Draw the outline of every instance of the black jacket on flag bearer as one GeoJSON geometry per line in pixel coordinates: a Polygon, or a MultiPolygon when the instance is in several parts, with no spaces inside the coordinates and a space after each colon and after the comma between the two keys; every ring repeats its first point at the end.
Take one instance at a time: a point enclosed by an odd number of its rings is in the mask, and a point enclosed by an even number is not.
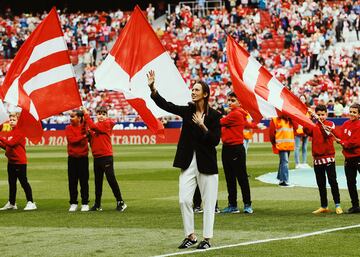
{"type": "Polygon", "coordinates": [[[20,117],[18,127],[23,131],[25,135],[38,141],[42,134],[41,120],[56,114],[76,108],[82,105],[77,85],[75,78],[75,74],[70,60],[67,47],[64,38],[56,8],[54,6],[47,16],[36,28],[20,48],[12,63],[1,88],[4,101],[22,108],[22,113],[20,117]]]}
{"type": "Polygon", "coordinates": [[[106,89],[119,91],[123,92],[128,103],[136,110],[148,127],[155,133],[161,133],[163,130],[163,125],[157,118],[170,114],[158,107],[150,98],[148,93],[146,73],[150,69],[155,71],[157,75],[157,88],[166,99],[176,104],[185,104],[191,100],[188,88],[168,53],[157,37],[154,31],[139,7],[136,6],[129,20],[119,36],[107,57],[95,72],[95,85],[98,90],[106,89]]]}
{"type": "Polygon", "coordinates": [[[306,116],[307,108],[299,99],[285,87],[267,70],[230,36],[228,36],[226,45],[228,60],[228,65],[233,85],[234,90],[241,104],[251,115],[256,122],[258,122],[263,118],[270,118],[279,116],[280,112],[302,125],[308,127],[314,127],[313,122],[306,116]]]}

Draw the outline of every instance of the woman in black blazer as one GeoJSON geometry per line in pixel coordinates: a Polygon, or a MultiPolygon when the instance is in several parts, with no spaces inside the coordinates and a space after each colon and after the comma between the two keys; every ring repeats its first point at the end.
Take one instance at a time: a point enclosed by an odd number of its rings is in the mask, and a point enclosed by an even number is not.
{"type": "Polygon", "coordinates": [[[151,90],[151,97],[157,105],[164,110],[182,117],[183,123],[180,138],[178,144],[173,166],[181,169],[181,173],[179,177],[179,200],[183,221],[185,237],[179,248],[188,248],[197,243],[194,228],[194,215],[192,205],[193,194],[198,184],[204,202],[203,227],[203,235],[204,239],[197,246],[198,249],[206,249],[210,247],[209,239],[213,237],[214,211],[217,198],[218,184],[218,169],[217,162],[216,147],[219,143],[221,130],[219,121],[221,117],[220,113],[208,106],[208,102],[210,94],[210,90],[207,84],[201,81],[197,82],[193,85],[191,96],[193,101],[186,106],[179,106],[165,100],[155,88],[155,74],[153,70],[147,74],[148,84],[151,90]]]}

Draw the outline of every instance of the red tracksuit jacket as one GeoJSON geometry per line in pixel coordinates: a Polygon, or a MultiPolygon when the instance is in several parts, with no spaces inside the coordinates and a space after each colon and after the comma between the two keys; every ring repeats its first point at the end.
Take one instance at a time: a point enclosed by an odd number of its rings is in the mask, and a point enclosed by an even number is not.
{"type": "Polygon", "coordinates": [[[250,123],[247,121],[246,116],[247,114],[242,108],[238,107],[237,108],[233,108],[229,113],[229,114],[224,117],[220,119],[221,129],[221,138],[224,145],[234,145],[243,144],[244,136],[243,137],[243,132],[244,128],[257,128],[256,124],[250,123]]]}
{"type": "Polygon", "coordinates": [[[109,118],[102,122],[98,122],[94,123],[88,114],[84,114],[85,120],[89,127],[91,131],[91,136],[90,143],[93,156],[96,158],[108,156],[112,156],[113,154],[112,148],[111,139],[112,128],[114,127],[115,123],[109,118]]]}
{"type": "MultiPolygon", "coordinates": [[[[315,127],[313,128],[304,127],[304,132],[308,135],[312,137],[312,153],[315,166],[316,165],[326,164],[335,161],[334,156],[335,158],[334,137],[330,134],[328,135],[323,128],[321,124],[317,122],[315,127]]],[[[322,123],[335,129],[335,126],[333,122],[326,120],[322,123]]]]}
{"type": "Polygon", "coordinates": [[[339,130],[335,131],[337,137],[341,139],[341,142],[340,142],[343,147],[343,151],[342,152],[345,158],[349,158],[360,157],[360,120],[350,121],[352,120],[347,120],[340,128],[339,130]]]}
{"type": "Polygon", "coordinates": [[[67,147],[68,155],[72,157],[78,158],[83,157],[87,157],[88,155],[89,150],[88,145],[88,140],[87,140],[85,127],[84,125],[76,126],[70,125],[66,125],[65,132],[67,140],[67,147]]]}
{"type": "Polygon", "coordinates": [[[20,130],[15,127],[11,131],[7,133],[6,137],[0,138],[0,147],[5,149],[5,154],[8,159],[9,164],[27,164],[26,150],[25,147],[26,142],[25,137],[20,130]]]}

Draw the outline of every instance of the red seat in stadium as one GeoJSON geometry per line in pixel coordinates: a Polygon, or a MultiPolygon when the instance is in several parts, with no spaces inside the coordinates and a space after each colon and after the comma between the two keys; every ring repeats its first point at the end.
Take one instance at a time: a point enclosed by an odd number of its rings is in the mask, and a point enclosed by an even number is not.
{"type": "Polygon", "coordinates": [[[274,42],[276,42],[276,47],[280,49],[283,49],[284,47],[284,40],[283,40],[280,38],[274,42]]]}
{"type": "Polygon", "coordinates": [[[277,48],[277,45],[275,41],[273,40],[269,40],[268,44],[268,48],[274,49],[277,48]]]}

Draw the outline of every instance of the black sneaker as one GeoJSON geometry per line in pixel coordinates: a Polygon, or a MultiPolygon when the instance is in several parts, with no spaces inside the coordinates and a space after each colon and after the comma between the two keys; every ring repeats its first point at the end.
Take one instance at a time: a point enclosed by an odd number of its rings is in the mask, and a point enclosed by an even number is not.
{"type": "Polygon", "coordinates": [[[281,187],[294,187],[294,186],[285,182],[280,182],[279,185],[281,187]]]}
{"type": "Polygon", "coordinates": [[[127,205],[123,202],[125,201],[118,201],[117,204],[116,210],[122,212],[127,208],[127,205]]]}
{"type": "Polygon", "coordinates": [[[102,210],[101,206],[94,205],[88,210],[91,211],[102,211],[102,210]]]}
{"type": "Polygon", "coordinates": [[[219,207],[217,205],[215,208],[215,212],[214,210],[215,214],[217,214],[221,213],[221,211],[219,207]]]}
{"type": "Polygon", "coordinates": [[[194,207],[193,212],[196,213],[203,213],[203,209],[200,207],[194,207]]]}
{"type": "Polygon", "coordinates": [[[195,237],[195,240],[192,240],[188,238],[185,238],[180,245],[180,246],[177,247],[180,249],[185,249],[190,247],[197,243],[197,239],[195,237]]]}
{"type": "Polygon", "coordinates": [[[351,214],[360,213],[360,207],[352,207],[348,209],[347,214],[351,214]]]}
{"type": "Polygon", "coordinates": [[[207,249],[211,247],[210,243],[208,242],[210,241],[204,240],[203,240],[198,244],[197,249],[207,249]]]}

